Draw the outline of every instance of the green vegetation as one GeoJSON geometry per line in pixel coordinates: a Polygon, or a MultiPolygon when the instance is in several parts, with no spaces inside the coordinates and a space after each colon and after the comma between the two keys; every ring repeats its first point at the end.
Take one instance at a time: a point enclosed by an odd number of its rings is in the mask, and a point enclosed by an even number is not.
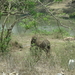
{"type": "Polygon", "coordinates": [[[64,0],[55,0],[53,1],[58,2],[62,1],[64,0]]]}
{"type": "Polygon", "coordinates": [[[36,22],[37,23],[34,19],[30,18],[26,18],[28,19],[23,19],[19,24],[20,26],[26,29],[26,30],[36,26],[36,22]]]}
{"type": "Polygon", "coordinates": [[[70,18],[75,18],[75,12],[74,12],[70,14],[69,13],[70,18]]]}
{"type": "MultiPolygon", "coordinates": [[[[11,62],[13,58],[13,62],[12,63],[10,62],[13,68],[14,63],[17,68],[19,66],[21,70],[22,70],[24,71],[20,71],[20,73],[24,72],[25,69],[25,73],[27,74],[31,73],[29,74],[38,73],[41,75],[43,73],[41,73],[43,69],[44,70],[43,65],[45,68],[46,69],[47,69],[46,73],[45,70],[44,73],[50,74],[52,73],[54,75],[56,72],[57,74],[60,69],[64,69],[67,75],[69,72],[73,74],[74,74],[73,71],[71,72],[72,71],[68,71],[68,61],[71,59],[75,59],[75,53],[74,55],[75,51],[74,47],[75,49],[74,45],[75,47],[75,42],[73,41],[65,41],[57,39],[51,39],[51,38],[50,34],[49,36],[42,35],[43,37],[47,37],[50,41],[51,45],[51,49],[50,54],[51,54],[49,58],[46,58],[46,55],[44,51],[43,50],[40,54],[40,51],[36,49],[35,51],[35,48],[32,48],[32,51],[28,50],[30,49],[26,47],[23,51],[19,52],[21,51],[13,52],[10,58],[10,60],[11,62]],[[38,71],[40,70],[37,70],[37,67],[41,69],[42,69],[42,70],[38,71]]],[[[27,41],[23,44],[27,44],[27,42],[31,37],[29,34],[28,36],[24,37],[24,39],[21,39],[22,43],[24,40],[27,41]],[[26,38],[27,37],[27,40],[26,38]]],[[[19,37],[15,39],[16,40],[20,39],[19,38],[19,37]]]]}
{"type": "MultiPolygon", "coordinates": [[[[51,18],[53,16],[51,15],[46,13],[42,13],[38,11],[40,10],[36,11],[36,7],[40,4],[39,3],[33,0],[22,0],[24,1],[20,0],[15,1],[11,0],[4,0],[5,2],[3,5],[1,10],[0,11],[0,17],[4,14],[6,14],[6,17],[2,25],[2,29],[0,26],[1,31],[2,30],[0,34],[1,34],[0,37],[1,35],[0,40],[1,38],[0,43],[0,47],[2,52],[4,52],[5,49],[5,52],[7,48],[8,48],[11,37],[12,30],[16,23],[19,22],[19,24],[23,29],[24,27],[25,31],[30,30],[28,29],[32,29],[32,32],[35,33],[39,33],[45,35],[43,34],[47,35],[51,35],[52,37],[52,35],[56,38],[62,38],[62,36],[68,36],[69,34],[66,30],[62,29],[61,30],[58,26],[58,29],[55,29],[51,31],[43,30],[44,29],[39,29],[38,26],[41,26],[41,28],[43,24],[48,25],[52,24],[52,25],[56,23],[56,20],[55,20],[51,18]],[[9,24],[10,20],[9,19],[10,15],[15,15],[15,16],[20,14],[20,15],[24,15],[20,17],[20,18],[13,22],[14,23],[9,26],[11,27],[9,27],[5,29],[5,27],[7,27],[6,25],[7,21],[9,24]],[[53,24],[51,23],[52,21],[53,23],[53,24]],[[6,34],[5,32],[6,30],[6,34]]],[[[57,2],[59,1],[63,1],[61,0],[53,0],[57,2]]],[[[66,13],[63,13],[60,15],[64,15],[66,13]]],[[[74,12],[71,16],[73,15],[74,17],[74,12]]],[[[42,3],[44,0],[41,0],[42,3]]],[[[42,8],[44,8],[43,6],[42,8]]]]}
{"type": "MultiPolygon", "coordinates": [[[[67,40],[69,41],[64,40],[64,37],[66,37],[70,36],[69,32],[67,31],[72,30],[72,24],[74,28],[74,24],[70,21],[71,22],[70,25],[66,19],[64,21],[63,19],[59,17],[60,16],[66,15],[66,13],[62,13],[57,15],[54,15],[53,11],[54,9],[50,11],[47,10],[46,12],[41,12],[39,11],[43,9],[38,9],[41,7],[47,9],[47,4],[45,7],[40,3],[34,0],[1,0],[1,4],[0,17],[0,19],[3,15],[6,16],[6,17],[3,22],[3,23],[0,28],[0,56],[1,54],[1,53],[5,55],[5,57],[0,58],[2,60],[0,64],[2,69],[0,69],[0,71],[8,71],[8,70],[12,71],[16,70],[17,71],[22,75],[24,72],[24,75],[37,75],[35,74],[41,75],[45,74],[46,75],[56,75],[61,68],[65,69],[65,72],[68,73],[69,73],[68,68],[68,61],[71,59],[75,59],[75,40],[67,40]],[[49,58],[46,57],[46,53],[44,51],[40,51],[38,48],[34,47],[33,47],[31,52],[30,50],[30,44],[32,36],[36,34],[38,34],[38,35],[46,38],[50,41],[51,47],[51,49],[50,54],[51,54],[49,58]],[[27,33],[27,36],[25,33],[22,35],[15,35],[14,37],[12,33],[13,27],[17,24],[24,29],[26,30],[24,31],[31,30],[30,33],[27,33]],[[5,24],[10,23],[10,19],[9,21],[11,15],[17,16],[19,17],[15,19],[13,23],[8,26],[5,24]],[[11,44],[11,40],[12,41],[14,40],[16,41],[11,44]],[[47,30],[48,27],[53,29],[48,30],[50,29],[47,30]],[[55,26],[55,30],[54,28],[51,28],[55,26]],[[52,12],[53,14],[49,13],[52,12]],[[31,33],[33,33],[34,34],[29,34],[31,33]],[[63,20],[63,24],[62,22],[63,20]],[[43,72],[45,73],[42,73],[43,72]]],[[[75,12],[69,15],[71,17],[75,17],[75,12]]],[[[58,2],[62,1],[64,0],[55,0],[53,1],[58,2]]],[[[45,0],[40,0],[42,3],[43,5],[43,1],[45,0]]],[[[73,74],[69,74],[71,75],[75,74],[74,72],[73,74]]],[[[67,73],[66,75],[68,75],[67,73]]]]}
{"type": "Polygon", "coordinates": [[[57,29],[59,28],[55,29],[54,29],[52,33],[53,34],[55,38],[59,38],[59,39],[64,37],[62,36],[70,36],[68,32],[66,32],[68,31],[63,28],[57,29]]]}
{"type": "Polygon", "coordinates": [[[74,53],[75,53],[74,45],[75,45],[75,43],[74,42],[70,42],[68,41],[68,42],[66,42],[64,45],[65,47],[64,47],[64,50],[61,51],[60,55],[61,55],[61,65],[62,67],[64,66],[64,67],[67,67],[69,65],[67,64],[69,60],[69,59],[75,59],[74,57],[75,57],[74,53]],[[63,54],[62,53],[63,53],[63,54]],[[67,64],[67,65],[66,65],[67,64]]]}
{"type": "Polygon", "coordinates": [[[59,41],[59,42],[52,42],[52,44],[54,44],[54,47],[52,47],[52,52],[56,53],[56,61],[55,61],[57,64],[60,64],[60,66],[67,69],[68,68],[68,61],[69,61],[69,59],[75,59],[75,55],[74,55],[75,49],[74,48],[75,43],[74,42],[66,41],[67,42],[59,41]],[[55,43],[55,44],[54,43],[55,43]]]}
{"type": "Polygon", "coordinates": [[[39,34],[38,33],[40,34],[47,35],[51,34],[51,32],[46,30],[36,29],[38,30],[34,30],[33,33],[39,34]]]}

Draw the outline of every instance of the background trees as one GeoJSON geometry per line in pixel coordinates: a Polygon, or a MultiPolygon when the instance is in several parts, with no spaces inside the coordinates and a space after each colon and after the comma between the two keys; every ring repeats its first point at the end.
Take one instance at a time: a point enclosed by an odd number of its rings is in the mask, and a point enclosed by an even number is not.
{"type": "MultiPolygon", "coordinates": [[[[6,17],[3,23],[0,28],[1,29],[0,34],[0,48],[1,52],[3,52],[7,50],[9,43],[11,39],[11,36],[12,30],[16,23],[19,21],[20,23],[19,22],[20,26],[21,26],[26,29],[25,30],[25,31],[33,27],[36,31],[36,32],[40,32],[40,30],[37,29],[37,26],[44,22],[47,24],[50,24],[51,22],[50,20],[52,15],[53,19],[54,20],[58,23],[57,24],[59,31],[54,31],[58,33],[58,32],[62,32],[62,29],[61,31],[60,26],[62,26],[68,28],[70,27],[68,26],[64,26],[66,25],[61,24],[60,19],[59,19],[53,15],[55,14],[51,12],[51,11],[55,12],[47,6],[51,5],[53,2],[59,2],[64,0],[1,0],[0,3],[1,7],[0,8],[0,19],[4,14],[6,17]],[[11,15],[20,16],[22,17],[17,18],[10,26],[5,29],[6,25],[6,22],[9,22],[9,18],[11,15]]],[[[74,16],[75,14],[74,13],[70,14],[70,15],[74,16]]],[[[44,31],[41,31],[42,32],[44,33],[44,31]]],[[[47,34],[49,33],[47,32],[46,32],[47,34]]],[[[60,15],[62,15],[61,13],[60,15]]]]}

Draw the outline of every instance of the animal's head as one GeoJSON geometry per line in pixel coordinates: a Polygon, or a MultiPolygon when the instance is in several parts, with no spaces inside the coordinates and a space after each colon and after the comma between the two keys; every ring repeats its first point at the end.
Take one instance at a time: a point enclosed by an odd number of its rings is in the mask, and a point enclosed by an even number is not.
{"type": "Polygon", "coordinates": [[[35,36],[33,36],[31,41],[31,45],[32,44],[36,43],[37,37],[35,36]]]}

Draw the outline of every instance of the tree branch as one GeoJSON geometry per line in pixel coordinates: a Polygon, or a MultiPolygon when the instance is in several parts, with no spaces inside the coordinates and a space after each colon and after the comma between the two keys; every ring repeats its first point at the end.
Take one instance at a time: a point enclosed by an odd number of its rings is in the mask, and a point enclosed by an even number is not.
{"type": "Polygon", "coordinates": [[[21,18],[16,20],[7,30],[7,34],[5,38],[7,38],[11,36],[12,30],[16,23],[21,20],[27,17],[28,16],[25,16],[21,18]]]}
{"type": "Polygon", "coordinates": [[[7,17],[6,15],[6,17],[3,24],[2,23],[2,27],[1,38],[0,36],[1,40],[1,44],[2,43],[4,31],[5,24],[7,20],[10,15],[9,13],[7,17]]]}
{"type": "Polygon", "coordinates": [[[41,1],[40,3],[40,0],[37,1],[46,9],[49,14],[50,12],[50,16],[51,14],[57,22],[58,26],[60,25],[66,28],[70,28],[69,27],[62,24],[61,23],[59,20],[59,19],[56,18],[50,11],[46,6],[48,5],[44,5],[41,1]]]}

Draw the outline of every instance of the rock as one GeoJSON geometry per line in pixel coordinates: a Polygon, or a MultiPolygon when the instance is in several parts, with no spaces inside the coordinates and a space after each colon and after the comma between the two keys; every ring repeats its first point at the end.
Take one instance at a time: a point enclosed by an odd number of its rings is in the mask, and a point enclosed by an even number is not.
{"type": "Polygon", "coordinates": [[[70,59],[68,63],[68,69],[70,70],[74,70],[75,68],[75,59],[70,59]]]}

